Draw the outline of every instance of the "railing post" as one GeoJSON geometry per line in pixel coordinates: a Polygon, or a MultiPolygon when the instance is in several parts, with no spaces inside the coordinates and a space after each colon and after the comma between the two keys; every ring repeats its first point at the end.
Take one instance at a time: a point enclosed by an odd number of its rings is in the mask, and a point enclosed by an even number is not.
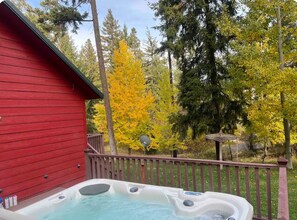
{"type": "Polygon", "coordinates": [[[278,220],[289,220],[289,211],[288,194],[287,175],[287,167],[288,160],[281,158],[279,160],[278,158],[279,172],[279,178],[278,205],[278,220]]]}
{"type": "Polygon", "coordinates": [[[91,179],[92,177],[91,164],[91,160],[88,154],[92,152],[92,150],[88,148],[84,150],[85,156],[85,175],[87,180],[91,179]]]}
{"type": "Polygon", "coordinates": [[[146,178],[145,173],[145,168],[144,161],[142,161],[141,164],[141,183],[145,184],[146,180],[145,182],[146,178]]]}
{"type": "Polygon", "coordinates": [[[100,133],[100,140],[99,144],[100,148],[100,152],[103,154],[105,154],[104,141],[104,133],[102,133],[104,132],[100,133]]]}

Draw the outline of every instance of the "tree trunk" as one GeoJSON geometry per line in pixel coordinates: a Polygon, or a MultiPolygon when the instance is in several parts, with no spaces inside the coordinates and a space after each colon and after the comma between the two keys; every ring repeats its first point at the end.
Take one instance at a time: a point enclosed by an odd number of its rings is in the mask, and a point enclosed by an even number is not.
{"type": "Polygon", "coordinates": [[[168,50],[168,59],[169,73],[170,77],[169,75],[170,79],[169,78],[170,81],[170,85],[173,86],[173,79],[172,64],[171,53],[169,49],[168,50]]]}
{"type": "Polygon", "coordinates": [[[107,80],[103,56],[101,41],[99,25],[96,3],[96,1],[94,0],[90,0],[91,8],[92,9],[93,23],[95,38],[97,51],[97,55],[99,63],[99,69],[102,88],[104,95],[104,104],[105,108],[106,116],[108,131],[109,141],[111,152],[112,155],[116,155],[117,153],[116,143],[114,135],[113,123],[112,118],[112,112],[110,104],[109,94],[107,80]]]}
{"type": "MultiPolygon", "coordinates": [[[[290,125],[289,121],[284,114],[283,118],[283,122],[285,139],[285,143],[286,159],[288,159],[287,167],[290,169],[294,168],[293,167],[291,155],[290,136],[290,125]]],[[[277,9],[277,14],[278,34],[278,50],[279,54],[280,68],[282,72],[284,68],[284,59],[282,47],[282,28],[281,17],[280,6],[278,6],[277,9]]],[[[283,109],[284,107],[285,99],[285,95],[282,91],[280,94],[280,99],[282,107],[283,109]]]]}
{"type": "Polygon", "coordinates": [[[174,95],[173,90],[174,92],[173,83],[173,78],[172,63],[171,53],[170,49],[167,50],[168,54],[168,64],[169,76],[169,80],[171,88],[172,93],[171,98],[172,103],[174,106],[174,95]]]}
{"type": "Polygon", "coordinates": [[[172,152],[172,156],[173,158],[177,158],[178,154],[177,148],[176,150],[175,148],[172,152]]]}
{"type": "Polygon", "coordinates": [[[254,144],[254,134],[250,134],[248,137],[248,146],[249,150],[253,150],[251,151],[256,152],[254,144]]]}
{"type": "Polygon", "coordinates": [[[264,148],[262,158],[262,163],[266,162],[265,161],[266,156],[267,158],[268,150],[266,142],[264,142],[264,148]]]}
{"type": "MultiPolygon", "coordinates": [[[[173,80],[172,64],[171,54],[170,49],[167,50],[168,54],[168,63],[169,75],[170,85],[173,93],[173,80]]],[[[172,156],[173,158],[177,158],[178,152],[177,148],[176,150],[175,148],[172,152],[172,156]]],[[[174,104],[174,95],[172,94],[171,98],[172,100],[172,104],[174,104]]]]}
{"type": "Polygon", "coordinates": [[[223,115],[221,110],[220,103],[219,99],[221,98],[220,95],[221,92],[219,88],[220,83],[219,82],[217,67],[216,56],[215,58],[216,50],[215,46],[216,44],[216,29],[211,12],[210,8],[211,3],[209,0],[205,0],[205,23],[207,32],[207,36],[205,40],[205,44],[207,49],[206,52],[206,57],[208,64],[210,81],[211,85],[211,89],[212,93],[211,97],[211,101],[213,105],[216,110],[217,111],[213,112],[214,124],[215,124],[214,133],[218,132],[222,129],[223,119],[223,115]]]}

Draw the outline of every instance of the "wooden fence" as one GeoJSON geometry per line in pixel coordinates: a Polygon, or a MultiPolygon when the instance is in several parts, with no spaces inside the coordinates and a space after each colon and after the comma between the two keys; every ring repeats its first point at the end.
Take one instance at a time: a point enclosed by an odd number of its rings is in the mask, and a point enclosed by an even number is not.
{"type": "Polygon", "coordinates": [[[88,178],[104,178],[121,180],[156,185],[182,188],[188,191],[197,191],[201,192],[210,191],[223,192],[244,197],[254,206],[254,219],[280,219],[289,220],[287,187],[286,164],[287,160],[279,160],[278,165],[272,164],[264,164],[242,163],[219,161],[176,158],[167,158],[140,156],[98,155],[86,150],[86,169],[88,178]]]}

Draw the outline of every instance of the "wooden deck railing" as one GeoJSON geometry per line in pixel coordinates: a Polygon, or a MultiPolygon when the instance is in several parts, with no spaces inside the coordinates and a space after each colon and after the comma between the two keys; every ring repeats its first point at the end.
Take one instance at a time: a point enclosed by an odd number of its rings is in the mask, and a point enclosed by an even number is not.
{"type": "Polygon", "coordinates": [[[254,206],[254,219],[280,219],[289,220],[288,203],[286,168],[286,161],[280,160],[278,165],[270,164],[264,164],[242,163],[219,161],[176,158],[168,158],[137,156],[128,156],[100,155],[91,153],[86,149],[86,168],[88,178],[106,178],[164,186],[178,187],[188,191],[198,191],[202,192],[209,191],[223,192],[244,197],[254,206]],[[279,183],[271,180],[278,180],[279,174],[279,183]]]}
{"type": "Polygon", "coordinates": [[[100,154],[104,154],[105,153],[104,146],[104,137],[103,133],[100,133],[96,134],[88,134],[87,137],[87,141],[89,145],[91,145],[92,148],[96,151],[100,154]]]}

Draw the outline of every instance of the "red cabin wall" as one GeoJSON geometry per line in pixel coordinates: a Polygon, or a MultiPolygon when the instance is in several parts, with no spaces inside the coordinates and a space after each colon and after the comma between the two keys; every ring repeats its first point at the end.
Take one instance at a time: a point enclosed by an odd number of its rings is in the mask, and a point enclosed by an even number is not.
{"type": "Polygon", "coordinates": [[[7,25],[7,19],[0,16],[0,141],[0,187],[3,191],[2,196],[17,195],[19,199],[24,199],[54,188],[65,185],[69,186],[84,180],[85,174],[83,150],[86,146],[86,132],[85,99],[71,79],[60,70],[59,65],[51,61],[40,48],[35,48],[34,41],[27,39],[12,25],[7,25]],[[49,175],[46,180],[43,175],[49,175]]]}

